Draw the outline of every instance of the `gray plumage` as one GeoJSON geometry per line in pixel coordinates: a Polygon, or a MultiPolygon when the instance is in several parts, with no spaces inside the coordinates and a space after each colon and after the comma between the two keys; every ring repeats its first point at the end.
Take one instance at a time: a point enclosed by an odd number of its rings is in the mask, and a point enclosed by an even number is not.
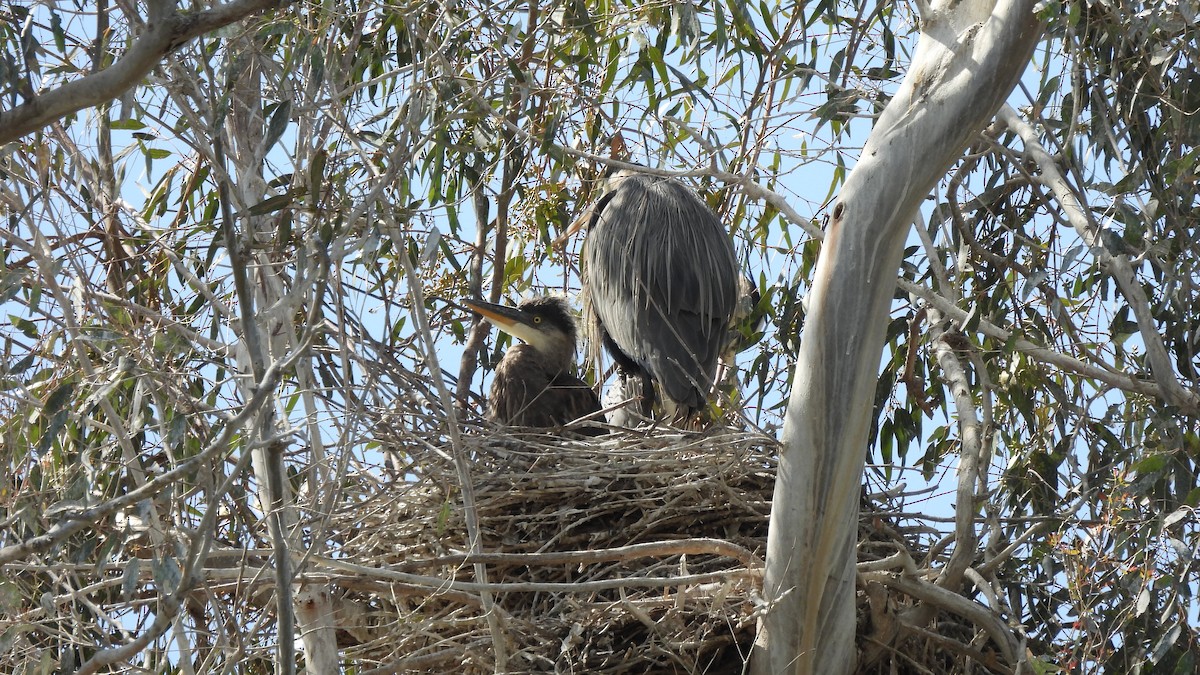
{"type": "Polygon", "coordinates": [[[647,379],[656,382],[669,412],[688,414],[705,408],[719,358],[737,302],[738,269],[731,237],[717,217],[693,191],[675,180],[639,174],[618,174],[614,188],[593,207],[584,248],[584,309],[591,331],[606,345],[625,378],[638,378],[643,386],[622,386],[626,390],[644,389],[647,379]]]}

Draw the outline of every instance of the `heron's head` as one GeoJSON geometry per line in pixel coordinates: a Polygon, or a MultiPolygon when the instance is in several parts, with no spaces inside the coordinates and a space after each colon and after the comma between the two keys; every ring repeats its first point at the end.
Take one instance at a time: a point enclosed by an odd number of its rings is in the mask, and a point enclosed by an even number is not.
{"type": "Polygon", "coordinates": [[[565,361],[574,358],[577,335],[576,325],[569,306],[564,299],[554,296],[543,296],[524,301],[517,308],[474,300],[465,300],[464,304],[503,331],[518,338],[540,352],[553,357],[565,356],[565,361]]]}

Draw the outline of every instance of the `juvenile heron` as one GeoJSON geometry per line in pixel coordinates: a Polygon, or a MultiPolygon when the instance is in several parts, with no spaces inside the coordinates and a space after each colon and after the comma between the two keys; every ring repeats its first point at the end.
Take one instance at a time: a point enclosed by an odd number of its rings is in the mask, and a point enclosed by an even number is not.
{"type": "MultiPolygon", "coordinates": [[[[738,297],[739,272],[731,236],[717,217],[693,191],[672,179],[620,171],[613,179],[614,187],[581,219],[589,227],[583,248],[584,308],[590,331],[599,337],[619,368],[618,396],[641,397],[640,414],[649,415],[656,397],[654,384],[660,393],[663,413],[679,422],[706,407],[722,349],[726,344],[738,297]]],[[[613,421],[624,424],[626,420],[616,416],[613,421]]]]}
{"type": "MultiPolygon", "coordinates": [[[[583,381],[571,373],[575,358],[577,333],[574,319],[566,302],[561,298],[546,296],[524,301],[516,308],[468,299],[464,304],[503,331],[524,341],[509,348],[496,367],[489,397],[487,418],[502,425],[536,427],[557,427],[600,410],[599,401],[594,391],[583,381]]],[[[594,428],[579,431],[587,436],[603,433],[594,428]]]]}

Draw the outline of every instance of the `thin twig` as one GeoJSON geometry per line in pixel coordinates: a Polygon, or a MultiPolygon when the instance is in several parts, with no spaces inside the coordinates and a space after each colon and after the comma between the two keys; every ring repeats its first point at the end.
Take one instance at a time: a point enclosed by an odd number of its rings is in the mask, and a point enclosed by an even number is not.
{"type": "MultiPolygon", "coordinates": [[[[434,381],[446,419],[446,423],[451,439],[451,452],[462,492],[464,517],[468,535],[468,551],[472,554],[482,554],[482,538],[470,469],[464,448],[453,400],[441,375],[442,371],[437,358],[436,343],[430,330],[424,310],[423,286],[416,275],[406,249],[402,247],[399,258],[405,271],[409,286],[411,309],[414,322],[423,341],[428,370],[434,381]]],[[[498,673],[505,672],[507,659],[507,641],[498,617],[491,591],[487,586],[487,567],[480,562],[474,565],[476,577],[483,585],[478,589],[481,599],[495,652],[495,668],[498,673]]]]}

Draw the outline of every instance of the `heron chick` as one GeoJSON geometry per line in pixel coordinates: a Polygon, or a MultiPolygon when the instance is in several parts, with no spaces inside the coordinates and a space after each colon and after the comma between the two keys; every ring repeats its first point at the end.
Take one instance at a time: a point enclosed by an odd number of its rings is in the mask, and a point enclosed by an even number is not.
{"type": "MultiPolygon", "coordinates": [[[[487,418],[499,424],[529,427],[559,427],[600,410],[600,403],[594,391],[582,380],[573,374],[577,337],[576,325],[566,301],[553,295],[526,300],[514,307],[473,300],[463,301],[468,307],[501,330],[521,340],[524,344],[513,345],[496,366],[488,401],[487,418]]],[[[593,427],[579,430],[584,435],[596,435],[604,432],[593,427]]]]}

